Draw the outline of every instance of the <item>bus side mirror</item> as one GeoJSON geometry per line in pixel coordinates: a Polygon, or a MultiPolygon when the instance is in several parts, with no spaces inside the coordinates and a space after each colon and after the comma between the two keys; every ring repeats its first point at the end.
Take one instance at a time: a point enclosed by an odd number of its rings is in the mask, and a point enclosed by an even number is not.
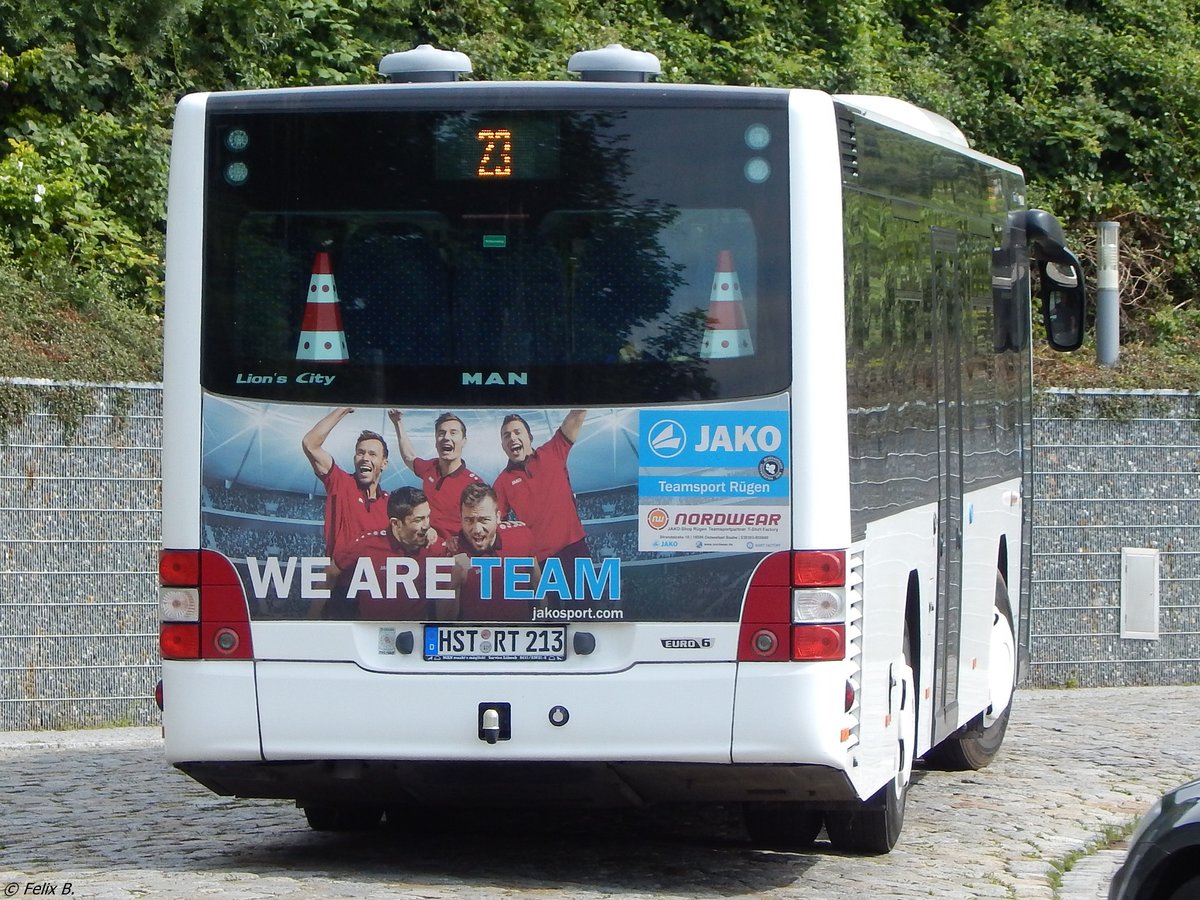
{"type": "Polygon", "coordinates": [[[1025,212],[1025,231],[1032,255],[1038,262],[1043,320],[1049,345],[1055,350],[1068,351],[1077,349],[1083,342],[1086,309],[1086,291],[1082,266],[1077,257],[1066,247],[1064,233],[1056,218],[1044,210],[1030,209],[1025,212]]]}
{"type": "Polygon", "coordinates": [[[1043,321],[1046,329],[1047,339],[1052,348],[1059,351],[1070,351],[1078,349],[1083,342],[1086,304],[1086,295],[1082,265],[1070,252],[1064,249],[1063,253],[1070,257],[1069,262],[1038,261],[1043,321]]]}

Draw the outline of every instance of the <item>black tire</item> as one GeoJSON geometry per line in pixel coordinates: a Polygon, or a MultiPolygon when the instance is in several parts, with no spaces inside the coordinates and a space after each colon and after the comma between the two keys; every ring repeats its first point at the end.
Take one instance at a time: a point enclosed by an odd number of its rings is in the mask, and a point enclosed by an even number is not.
{"type": "Polygon", "coordinates": [[[378,827],[383,816],[382,808],[341,806],[311,805],[304,807],[304,812],[310,828],[315,831],[330,832],[367,831],[378,827]]]}
{"type": "Polygon", "coordinates": [[[1196,875],[1176,887],[1170,894],[1166,895],[1165,900],[1196,900],[1200,895],[1200,875],[1196,875]]]}
{"type": "Polygon", "coordinates": [[[783,802],[748,802],[743,804],[743,818],[746,829],[755,847],[759,849],[786,850],[806,849],[813,845],[823,825],[824,816],[822,811],[805,805],[783,802]]]}
{"type": "Polygon", "coordinates": [[[1006,704],[998,712],[990,708],[963,728],[951,735],[924,759],[931,767],[948,771],[978,770],[987,766],[993,759],[1003,743],[1012,707],[1011,687],[1015,687],[1016,671],[1016,638],[1006,584],[1003,577],[997,573],[993,628],[1006,626],[1012,638],[1012,683],[1006,704]]]}
{"type": "Polygon", "coordinates": [[[894,848],[902,829],[907,791],[907,787],[898,792],[894,781],[890,781],[868,800],[851,810],[831,810],[826,813],[826,826],[832,847],[840,851],[859,854],[882,854],[890,852],[894,848]]]}
{"type": "Polygon", "coordinates": [[[825,817],[826,828],[832,845],[837,851],[863,854],[882,854],[890,852],[898,841],[903,825],[907,793],[910,786],[916,725],[916,701],[915,678],[911,668],[912,659],[911,640],[906,627],[903,638],[903,657],[909,672],[908,683],[902,686],[898,749],[898,772],[875,795],[853,808],[828,810],[825,817]]]}

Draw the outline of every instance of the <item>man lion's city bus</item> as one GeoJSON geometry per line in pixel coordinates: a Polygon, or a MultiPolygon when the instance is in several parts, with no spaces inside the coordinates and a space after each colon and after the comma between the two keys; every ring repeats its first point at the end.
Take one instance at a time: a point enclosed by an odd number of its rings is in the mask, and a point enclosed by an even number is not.
{"type": "Polygon", "coordinates": [[[804,90],[652,83],[658,59],[614,45],[571,58],[578,81],[518,83],[460,81],[469,59],[427,46],[384,57],[385,84],[191,94],[178,104],[171,161],[167,263],[162,585],[163,720],[168,761],[218,794],[295,800],[315,830],[359,829],[433,808],[512,804],[631,805],[670,801],[742,803],[749,836],[766,846],[810,846],[824,828],[834,849],[886,853],[898,839],[914,758],[959,769],[984,767],[1000,747],[1027,644],[1030,523],[1031,271],[1037,272],[1047,339],[1059,350],[1080,345],[1084,314],[1083,272],[1050,214],[1027,208],[1021,170],[976,152],[947,120],[895,99],[804,90]]]}

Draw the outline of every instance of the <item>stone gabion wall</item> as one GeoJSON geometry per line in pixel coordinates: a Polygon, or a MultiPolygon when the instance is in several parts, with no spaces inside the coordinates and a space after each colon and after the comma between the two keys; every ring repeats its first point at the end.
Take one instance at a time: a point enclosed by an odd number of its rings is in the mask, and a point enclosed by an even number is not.
{"type": "Polygon", "coordinates": [[[1039,396],[1035,425],[1034,523],[1031,601],[1031,680],[1034,684],[1091,686],[1200,683],[1200,395],[1178,392],[1048,391],[1039,396]],[[1121,639],[1121,548],[1146,548],[1159,550],[1159,639],[1121,639]]]}
{"type": "Polygon", "coordinates": [[[115,724],[143,725],[158,722],[158,710],[152,699],[158,676],[157,619],[157,561],[160,527],[161,390],[156,384],[98,387],[29,383],[0,385],[0,567],[0,730],[58,729],[115,724]]]}
{"type": "MultiPolygon", "coordinates": [[[[0,731],[158,723],[153,693],[159,674],[157,642],[157,554],[160,537],[161,390],[158,385],[83,386],[4,382],[0,392],[0,731]]],[[[1031,684],[1081,686],[1197,683],[1200,673],[1200,396],[1180,393],[1050,392],[1038,396],[1035,417],[1034,525],[1031,603],[1031,684]],[[1160,638],[1154,641],[1120,639],[1120,548],[1147,547],[1161,550],[1160,638]]]]}

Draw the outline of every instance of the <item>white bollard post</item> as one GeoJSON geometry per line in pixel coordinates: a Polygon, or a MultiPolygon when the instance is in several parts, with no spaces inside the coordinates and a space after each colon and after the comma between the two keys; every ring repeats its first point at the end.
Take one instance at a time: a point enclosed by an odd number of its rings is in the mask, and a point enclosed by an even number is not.
{"type": "Polygon", "coordinates": [[[1119,223],[1114,221],[1103,221],[1098,224],[1098,250],[1096,334],[1097,360],[1101,366],[1111,367],[1117,364],[1119,356],[1119,290],[1118,286],[1119,240],[1119,223]]]}

